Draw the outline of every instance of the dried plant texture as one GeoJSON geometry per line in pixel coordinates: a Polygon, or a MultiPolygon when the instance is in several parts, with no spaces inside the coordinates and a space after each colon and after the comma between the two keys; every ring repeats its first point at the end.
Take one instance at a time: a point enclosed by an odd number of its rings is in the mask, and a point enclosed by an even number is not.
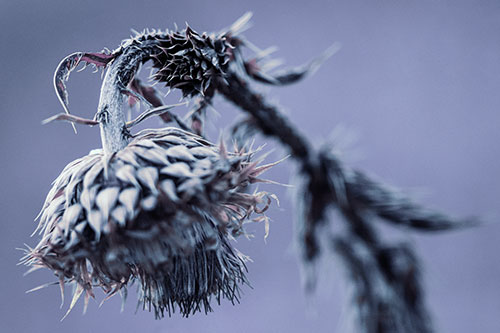
{"type": "Polygon", "coordinates": [[[227,153],[224,147],[216,147],[196,135],[174,128],[146,130],[136,135],[126,148],[108,157],[100,149],[70,163],[55,181],[41,213],[39,229],[43,239],[24,259],[29,265],[48,267],[58,275],[62,283],[74,281],[78,286],[75,297],[85,291],[86,302],[97,286],[110,295],[127,288],[128,283],[137,280],[140,284],[140,302],[158,317],[177,310],[184,316],[200,311],[211,311],[210,298],[226,298],[232,302],[238,302],[240,284],[247,283],[245,257],[230,245],[229,240],[244,233],[243,223],[251,218],[252,213],[263,214],[271,198],[264,192],[249,194],[245,192],[247,185],[258,180],[257,175],[269,167],[249,161],[254,153],[241,151],[227,153]]]}
{"type": "Polygon", "coordinates": [[[404,251],[391,251],[390,259],[382,260],[381,253],[384,249],[400,247],[382,242],[374,225],[377,220],[419,231],[431,232],[457,229],[476,224],[472,219],[457,220],[417,204],[398,191],[375,181],[362,172],[348,168],[328,150],[314,148],[311,144],[289,120],[280,113],[278,108],[268,103],[263,96],[252,91],[246,80],[231,71],[226,77],[228,84],[222,83],[216,87],[220,93],[252,117],[241,125],[258,129],[262,134],[275,138],[287,149],[298,164],[300,172],[296,198],[298,242],[306,275],[306,289],[313,290],[316,279],[316,262],[321,253],[334,251],[343,259],[354,290],[352,304],[358,314],[355,332],[379,333],[394,332],[431,332],[430,316],[425,309],[418,264],[410,245],[403,244],[404,251]],[[337,210],[344,218],[346,231],[339,235],[332,234],[327,217],[330,210],[337,210]],[[399,262],[411,262],[402,268],[399,262]],[[337,245],[324,248],[323,243],[337,245]],[[321,242],[320,238],[326,238],[326,242],[321,242]]]}
{"type": "MultiPolygon", "coordinates": [[[[245,143],[250,135],[258,132],[277,140],[291,155],[298,165],[300,184],[296,197],[298,241],[305,270],[311,273],[321,253],[333,251],[342,258],[354,288],[352,305],[358,313],[357,332],[431,332],[432,328],[424,303],[417,259],[409,244],[389,244],[381,239],[375,224],[380,221],[414,230],[431,232],[455,229],[471,225],[471,220],[457,220],[414,203],[401,193],[372,179],[362,172],[348,167],[327,149],[318,149],[273,105],[252,89],[251,80],[277,86],[294,83],[314,72],[324,60],[335,52],[336,47],[331,47],[321,56],[306,65],[273,73],[269,71],[277,64],[269,56],[270,50],[260,50],[240,35],[248,26],[250,14],[246,14],[230,27],[216,34],[198,34],[189,27],[180,31],[145,31],[124,41],[119,48],[112,52],[89,53],[79,52],[66,57],[57,69],[54,81],[57,93],[66,112],[53,118],[89,125],[100,124],[105,154],[112,154],[126,148],[130,141],[129,128],[149,116],[158,115],[167,122],[174,121],[181,128],[203,136],[203,121],[206,107],[211,104],[213,95],[220,94],[248,115],[233,128],[234,141],[245,143]],[[102,89],[100,105],[94,121],[69,115],[67,95],[64,82],[79,63],[94,65],[107,70],[102,89]],[[142,85],[135,77],[138,67],[148,61],[153,63],[152,83],[164,83],[168,88],[181,90],[184,96],[195,101],[195,107],[189,115],[190,125],[168,111],[169,107],[163,106],[153,86],[142,85]],[[116,116],[121,114],[117,108],[124,96],[141,101],[152,108],[127,125],[116,116]],[[337,210],[343,218],[344,231],[337,234],[332,232],[331,223],[327,217],[330,210],[337,210]],[[245,46],[256,52],[254,57],[245,60],[242,50],[245,46]]],[[[307,275],[307,287],[314,287],[315,277],[314,273],[307,275]]]]}
{"type": "Polygon", "coordinates": [[[385,247],[370,248],[354,237],[346,238],[339,237],[332,240],[333,247],[344,261],[349,274],[349,280],[353,284],[351,301],[356,312],[355,317],[357,321],[356,332],[432,332],[430,318],[425,310],[422,300],[422,291],[419,283],[420,275],[418,263],[411,249],[405,244],[398,244],[385,247]],[[408,304],[412,305],[413,312],[408,311],[408,304]]]}

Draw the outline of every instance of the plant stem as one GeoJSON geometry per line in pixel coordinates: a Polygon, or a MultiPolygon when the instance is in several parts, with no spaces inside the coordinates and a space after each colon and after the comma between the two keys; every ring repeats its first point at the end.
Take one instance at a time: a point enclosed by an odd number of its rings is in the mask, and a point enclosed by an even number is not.
{"type": "Polygon", "coordinates": [[[154,52],[156,41],[152,40],[144,42],[141,48],[135,47],[126,48],[123,53],[116,57],[108,67],[102,84],[98,109],[96,116],[96,120],[100,122],[101,137],[104,153],[108,155],[118,151],[126,147],[131,137],[126,127],[124,115],[122,108],[125,94],[129,91],[127,87],[135,74],[140,64],[149,59],[154,52]]]}

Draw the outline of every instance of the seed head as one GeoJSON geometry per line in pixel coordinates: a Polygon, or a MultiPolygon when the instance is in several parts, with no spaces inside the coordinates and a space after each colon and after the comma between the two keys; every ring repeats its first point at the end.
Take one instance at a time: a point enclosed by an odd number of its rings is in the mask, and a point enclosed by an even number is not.
{"type": "Polygon", "coordinates": [[[77,285],[70,311],[80,295],[85,292],[86,304],[95,287],[101,287],[109,296],[126,291],[127,286],[135,281],[139,283],[139,302],[146,308],[154,311],[157,318],[178,310],[184,316],[200,311],[211,311],[210,298],[226,298],[232,302],[238,301],[240,284],[248,283],[246,276],[245,257],[231,245],[230,239],[245,233],[243,223],[251,218],[252,213],[263,214],[271,198],[266,192],[246,193],[247,185],[260,180],[256,177],[269,166],[257,166],[257,162],[250,162],[255,152],[238,149],[228,154],[224,145],[215,146],[197,135],[175,128],[142,131],[123,149],[109,156],[103,154],[101,149],[91,151],[88,155],[69,163],[53,184],[41,212],[38,230],[43,237],[35,249],[29,249],[24,259],[26,265],[50,268],[59,278],[62,286],[69,281],[77,285]]]}

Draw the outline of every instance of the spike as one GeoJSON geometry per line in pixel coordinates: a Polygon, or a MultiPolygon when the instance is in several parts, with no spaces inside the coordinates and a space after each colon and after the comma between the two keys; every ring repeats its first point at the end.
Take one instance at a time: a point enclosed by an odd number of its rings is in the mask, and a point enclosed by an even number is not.
{"type": "Polygon", "coordinates": [[[83,314],[85,315],[87,311],[90,295],[88,290],[85,292],[84,301],[83,314]]]}
{"type": "Polygon", "coordinates": [[[121,308],[120,312],[123,312],[124,310],[127,297],[128,293],[127,289],[126,287],[119,290],[122,301],[121,304],[121,308]]]}
{"type": "MultiPolygon", "coordinates": [[[[24,274],[23,272],[23,276],[26,276],[32,273],[33,272],[43,268],[45,267],[42,265],[36,265],[28,269],[24,274]]],[[[33,252],[33,249],[29,249],[29,252],[33,252]]],[[[18,265],[21,264],[23,263],[18,263],[18,265]]],[[[24,250],[26,249],[22,249],[20,250],[24,250]]]]}
{"type": "Polygon", "coordinates": [[[25,293],[29,293],[43,289],[49,286],[58,284],[59,283],[57,280],[56,282],[52,282],[41,285],[31,289],[25,292],[25,293]]]}
{"type": "Polygon", "coordinates": [[[59,282],[61,298],[61,303],[60,307],[62,310],[62,308],[64,304],[64,276],[60,276],[59,278],[59,282]]]}
{"type": "Polygon", "coordinates": [[[66,314],[62,317],[61,322],[66,318],[74,307],[76,303],[80,297],[84,290],[83,286],[82,286],[78,283],[75,291],[69,308],[66,314]]]}

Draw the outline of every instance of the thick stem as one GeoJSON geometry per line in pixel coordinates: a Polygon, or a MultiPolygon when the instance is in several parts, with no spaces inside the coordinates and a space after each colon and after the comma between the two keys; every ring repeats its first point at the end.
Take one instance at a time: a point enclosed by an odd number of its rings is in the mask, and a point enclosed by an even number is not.
{"type": "Polygon", "coordinates": [[[253,116],[257,126],[266,135],[276,138],[291,151],[292,156],[301,162],[304,168],[311,168],[311,157],[313,150],[306,138],[302,136],[291,122],[286,117],[279,113],[276,107],[267,103],[263,97],[251,91],[247,84],[234,73],[230,72],[225,78],[228,83],[220,82],[217,87],[218,91],[224,95],[227,99],[253,116]]]}
{"type": "Polygon", "coordinates": [[[124,95],[127,91],[127,86],[133,77],[141,63],[147,61],[154,52],[152,52],[156,45],[156,41],[145,41],[141,48],[135,47],[125,48],[119,56],[115,58],[108,68],[102,85],[98,109],[96,116],[96,120],[100,122],[101,137],[104,153],[108,155],[118,151],[126,147],[130,139],[130,135],[126,127],[124,115],[122,108],[123,105],[124,95]]]}
{"type": "Polygon", "coordinates": [[[125,134],[124,129],[126,129],[124,115],[122,110],[123,98],[121,90],[118,87],[118,73],[118,63],[114,63],[107,71],[101,88],[101,92],[98,110],[96,117],[100,124],[101,138],[103,149],[106,155],[111,154],[124,148],[128,143],[128,136],[123,134],[125,134]]]}

